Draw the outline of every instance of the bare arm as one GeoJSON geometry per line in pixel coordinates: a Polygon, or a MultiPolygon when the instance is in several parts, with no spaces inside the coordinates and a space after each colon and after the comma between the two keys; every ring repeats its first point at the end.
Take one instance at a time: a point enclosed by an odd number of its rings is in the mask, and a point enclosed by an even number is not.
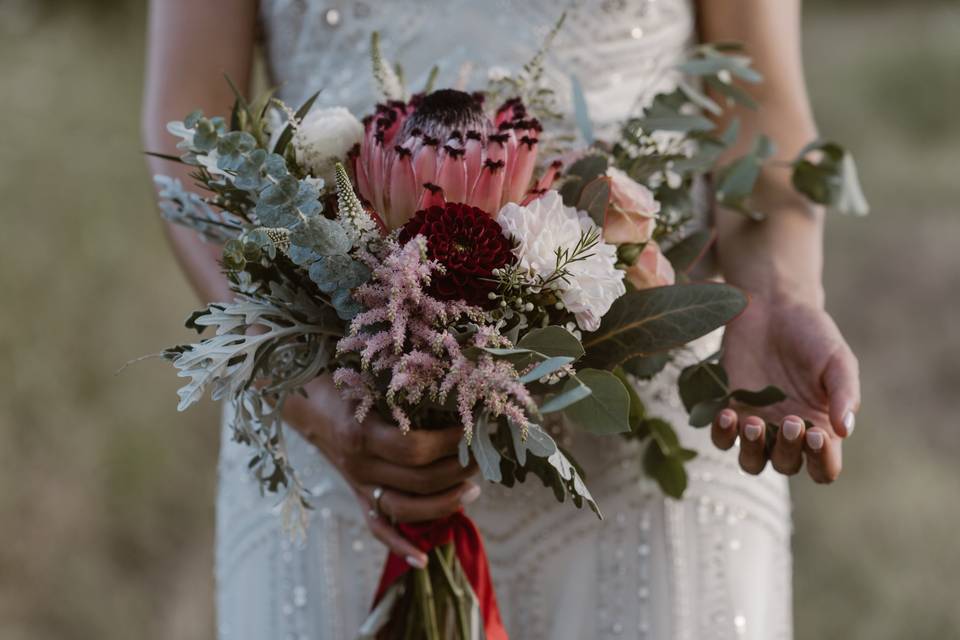
{"type": "MultiPolygon", "coordinates": [[[[149,11],[147,70],[142,119],[144,145],[147,150],[177,155],[176,139],[166,131],[166,122],[181,119],[194,109],[201,108],[208,116],[228,113],[233,101],[233,95],[224,78],[226,73],[244,93],[249,85],[253,57],[257,3],[253,0],[152,0],[149,11]]],[[[220,248],[202,241],[194,231],[166,222],[166,232],[177,259],[194,289],[203,302],[230,300],[232,296],[218,264],[220,248]]],[[[179,178],[188,187],[191,183],[187,167],[151,157],[148,163],[151,174],[164,174],[179,178]]]]}
{"type": "MultiPolygon", "coordinates": [[[[701,35],[705,41],[737,41],[745,44],[756,68],[764,77],[762,84],[746,86],[760,104],[757,110],[738,108],[725,115],[727,119],[737,117],[742,124],[740,141],[728,153],[727,159],[744,154],[756,134],[763,133],[776,145],[776,160],[789,161],[817,135],[803,76],[800,36],[800,0],[722,0],[700,2],[701,35]]],[[[818,305],[823,303],[821,280],[822,258],[823,209],[813,205],[791,188],[789,169],[766,167],[759,178],[755,200],[758,209],[773,214],[764,223],[755,223],[736,213],[723,210],[718,213],[718,249],[721,268],[727,280],[754,293],[776,297],[781,295],[800,296],[818,305]]]]}
{"type": "MultiPolygon", "coordinates": [[[[841,440],[852,433],[860,399],[858,363],[835,324],[824,309],[823,276],[823,211],[792,190],[789,169],[773,166],[762,170],[753,201],[754,206],[768,215],[766,220],[756,223],[732,211],[718,211],[718,257],[724,278],[752,294],[751,304],[744,315],[728,327],[724,339],[724,361],[734,386],[755,388],[771,382],[785,389],[790,400],[759,416],[732,410],[722,411],[712,429],[713,441],[721,448],[730,448],[740,435],[740,464],[747,472],[760,473],[769,459],[777,470],[788,475],[798,472],[805,457],[809,474],[818,482],[832,482],[841,471],[841,440]],[[771,451],[765,447],[766,432],[763,419],[781,424],[771,451]],[[801,418],[811,420],[814,426],[808,429],[801,418]]],[[[776,144],[776,161],[790,161],[817,133],[804,83],[800,39],[800,0],[700,0],[700,34],[705,41],[742,41],[764,79],[760,87],[749,86],[760,107],[755,111],[739,108],[726,116],[739,118],[742,126],[741,139],[726,159],[744,154],[756,134],[764,133],[776,144]]]]}

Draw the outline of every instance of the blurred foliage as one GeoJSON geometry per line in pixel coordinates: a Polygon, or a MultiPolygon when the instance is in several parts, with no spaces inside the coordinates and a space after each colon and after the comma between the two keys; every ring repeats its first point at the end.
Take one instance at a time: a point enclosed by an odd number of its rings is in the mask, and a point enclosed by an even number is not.
{"type": "MultiPolygon", "coordinates": [[[[181,321],[196,304],[165,244],[140,152],[139,107],[143,59],[143,4],[136,0],[76,1],[0,0],[0,100],[6,124],[0,152],[0,189],[6,241],[0,255],[0,370],[5,384],[0,385],[0,636],[3,640],[211,638],[213,493],[217,442],[217,411],[209,404],[183,415],[175,413],[177,379],[164,364],[146,362],[115,376],[121,363],[182,339],[181,321]]],[[[862,360],[865,400],[857,432],[844,450],[846,470],[839,483],[827,488],[796,479],[795,592],[797,639],[897,640],[954,638],[959,627],[960,555],[956,551],[959,434],[960,389],[960,222],[956,201],[960,122],[952,113],[959,98],[954,69],[960,57],[960,14],[957,2],[811,2],[806,21],[806,49],[812,96],[824,136],[842,138],[856,154],[874,211],[866,222],[833,216],[827,234],[828,304],[862,360]]]]}

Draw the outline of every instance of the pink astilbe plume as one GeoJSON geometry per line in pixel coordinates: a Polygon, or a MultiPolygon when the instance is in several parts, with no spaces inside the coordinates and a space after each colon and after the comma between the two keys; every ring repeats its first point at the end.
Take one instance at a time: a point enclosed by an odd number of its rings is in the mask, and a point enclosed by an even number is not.
{"type": "Polygon", "coordinates": [[[467,438],[471,436],[478,411],[493,417],[506,417],[525,431],[528,425],[527,412],[535,411],[535,404],[513,365],[482,352],[472,359],[463,352],[470,348],[511,347],[511,343],[490,324],[483,311],[460,300],[438,300],[427,293],[432,275],[444,267],[426,258],[426,243],[421,235],[401,246],[392,240],[385,243],[382,260],[371,254],[362,256],[371,268],[372,276],[369,282],[355,290],[354,296],[366,310],[354,317],[349,334],[337,344],[340,356],[355,352],[360,357],[359,370],[343,366],[334,373],[334,380],[345,397],[359,402],[357,413],[359,420],[380,400],[386,403],[391,416],[404,432],[414,426],[413,410],[424,402],[444,403],[449,398],[453,398],[467,438]]]}

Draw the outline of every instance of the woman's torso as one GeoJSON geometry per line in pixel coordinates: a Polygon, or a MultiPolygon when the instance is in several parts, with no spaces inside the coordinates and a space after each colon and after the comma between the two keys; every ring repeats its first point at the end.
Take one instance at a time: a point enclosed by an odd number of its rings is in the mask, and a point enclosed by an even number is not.
{"type": "Polygon", "coordinates": [[[585,0],[566,2],[551,0],[395,0],[387,3],[370,0],[260,0],[269,73],[283,98],[295,105],[320,89],[319,104],[345,106],[362,116],[371,110],[378,97],[370,70],[370,33],[380,31],[384,55],[405,67],[408,87],[421,88],[434,64],[439,68],[437,86],[481,87],[491,73],[516,72],[533,57],[564,10],[568,16],[545,60],[546,84],[556,88],[561,107],[570,108],[572,76],[576,76],[583,87],[591,117],[601,125],[621,120],[639,103],[647,101],[660,90],[672,88],[678,76],[672,70],[693,38],[695,21],[691,0],[585,0]]]}

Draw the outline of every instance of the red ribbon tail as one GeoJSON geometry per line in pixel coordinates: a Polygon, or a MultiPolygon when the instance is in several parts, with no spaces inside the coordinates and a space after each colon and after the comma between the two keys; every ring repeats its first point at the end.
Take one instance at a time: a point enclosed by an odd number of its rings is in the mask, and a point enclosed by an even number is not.
{"type": "MultiPolygon", "coordinates": [[[[438,546],[453,542],[455,554],[477,598],[484,626],[486,640],[509,640],[500,615],[493,586],[487,557],[480,534],[475,525],[461,510],[446,518],[428,523],[398,525],[399,531],[422,551],[426,553],[438,546]]],[[[379,602],[391,585],[401,578],[411,567],[403,558],[392,553],[387,558],[373,605],[379,602]]]]}

